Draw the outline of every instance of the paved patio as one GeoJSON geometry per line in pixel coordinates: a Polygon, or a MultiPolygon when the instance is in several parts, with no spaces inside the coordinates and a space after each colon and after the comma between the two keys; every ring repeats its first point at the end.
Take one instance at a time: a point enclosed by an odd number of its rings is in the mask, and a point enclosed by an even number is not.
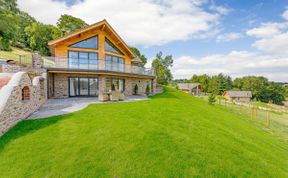
{"type": "MultiPolygon", "coordinates": [[[[36,111],[30,116],[29,115],[28,119],[37,119],[49,117],[59,115],[61,115],[77,111],[82,109],[86,107],[90,104],[95,103],[102,104],[109,103],[111,102],[102,102],[97,99],[99,98],[93,97],[75,97],[75,98],[55,99],[50,99],[44,104],[36,111]]],[[[137,101],[145,100],[149,99],[145,96],[129,96],[123,101],[118,101],[121,102],[130,102],[137,101]]]]}

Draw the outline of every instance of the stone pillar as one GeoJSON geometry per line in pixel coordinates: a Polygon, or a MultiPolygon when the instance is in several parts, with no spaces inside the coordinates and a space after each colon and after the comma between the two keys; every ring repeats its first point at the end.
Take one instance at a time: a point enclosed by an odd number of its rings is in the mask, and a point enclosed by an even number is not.
{"type": "Polygon", "coordinates": [[[32,67],[35,69],[39,69],[43,68],[44,62],[42,57],[40,56],[42,55],[36,54],[32,54],[32,67]]]}
{"type": "Polygon", "coordinates": [[[105,92],[105,77],[103,76],[99,76],[98,80],[99,78],[99,89],[98,90],[103,92],[104,90],[105,92]]]}

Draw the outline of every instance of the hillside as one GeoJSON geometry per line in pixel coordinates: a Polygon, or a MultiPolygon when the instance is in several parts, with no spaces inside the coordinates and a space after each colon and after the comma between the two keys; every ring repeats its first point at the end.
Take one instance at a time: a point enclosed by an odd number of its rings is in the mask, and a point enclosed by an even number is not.
{"type": "Polygon", "coordinates": [[[19,56],[22,55],[27,55],[27,56],[31,55],[31,52],[18,48],[14,47],[10,48],[13,50],[9,51],[6,51],[0,50],[0,60],[4,59],[7,60],[13,60],[17,61],[19,60],[19,56]]]}
{"type": "Polygon", "coordinates": [[[168,88],[165,93],[154,96],[150,100],[126,103],[116,103],[94,104],[80,111],[66,115],[37,120],[25,121],[19,124],[0,139],[0,167],[1,177],[191,177],[195,176],[202,177],[288,177],[288,146],[286,141],[274,136],[249,121],[250,119],[241,117],[220,106],[211,106],[202,100],[176,90],[168,88]]]}

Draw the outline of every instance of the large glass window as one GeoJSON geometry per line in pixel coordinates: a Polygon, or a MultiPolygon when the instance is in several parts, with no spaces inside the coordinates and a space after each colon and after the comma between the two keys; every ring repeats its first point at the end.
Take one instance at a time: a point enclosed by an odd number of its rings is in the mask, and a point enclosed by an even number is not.
{"type": "Polygon", "coordinates": [[[86,77],[69,77],[69,96],[96,96],[98,93],[98,78],[86,77]]]}
{"type": "Polygon", "coordinates": [[[115,56],[108,55],[107,54],[105,58],[106,63],[105,61],[106,66],[106,70],[121,72],[124,72],[125,68],[124,69],[125,64],[123,63],[125,63],[123,58],[115,56]]]}
{"type": "Polygon", "coordinates": [[[105,51],[114,52],[112,53],[122,54],[123,56],[123,54],[111,41],[107,38],[105,38],[105,51]]]}
{"type": "Polygon", "coordinates": [[[75,43],[71,45],[70,46],[70,47],[83,48],[94,49],[98,49],[98,36],[94,36],[94,37],[89,38],[79,42],[75,43]]]}
{"type": "Polygon", "coordinates": [[[87,52],[73,51],[69,51],[68,54],[69,59],[68,64],[69,64],[69,68],[80,69],[88,69],[97,70],[98,62],[98,54],[93,52],[87,52]]]}
{"type": "Polygon", "coordinates": [[[125,89],[125,81],[124,79],[110,78],[106,78],[105,83],[105,88],[107,91],[111,91],[112,89],[112,85],[114,85],[115,89],[116,90],[120,91],[124,91],[125,89]]]}

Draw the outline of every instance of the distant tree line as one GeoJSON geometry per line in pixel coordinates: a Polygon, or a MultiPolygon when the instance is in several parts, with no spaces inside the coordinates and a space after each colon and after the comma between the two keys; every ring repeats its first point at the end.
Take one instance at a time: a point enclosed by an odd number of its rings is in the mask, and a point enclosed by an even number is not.
{"type": "Polygon", "coordinates": [[[270,82],[267,78],[260,76],[250,76],[240,77],[233,80],[229,75],[225,75],[221,73],[213,76],[208,76],[207,74],[199,75],[192,75],[191,79],[187,79],[173,80],[174,84],[183,82],[194,83],[201,83],[203,88],[203,92],[210,93],[217,95],[223,95],[224,91],[229,90],[247,91],[251,91],[254,99],[263,102],[267,102],[265,103],[271,102],[277,104],[281,104],[288,96],[288,85],[283,83],[270,82]]]}

